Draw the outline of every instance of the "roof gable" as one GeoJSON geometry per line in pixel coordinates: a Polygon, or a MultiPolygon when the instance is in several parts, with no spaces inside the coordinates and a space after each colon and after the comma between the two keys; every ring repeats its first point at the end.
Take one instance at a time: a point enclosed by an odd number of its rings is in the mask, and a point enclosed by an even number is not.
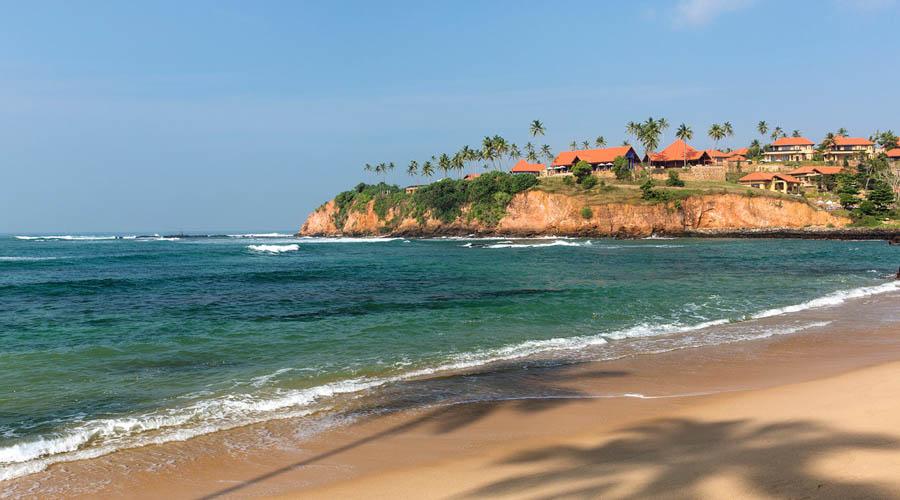
{"type": "Polygon", "coordinates": [[[556,158],[551,166],[570,166],[575,164],[579,159],[591,164],[606,163],[612,163],[616,157],[626,157],[630,156],[637,157],[632,146],[621,146],[608,148],[577,150],[561,152],[556,158]]]}
{"type": "Polygon", "coordinates": [[[812,141],[804,137],[781,137],[772,143],[772,146],[811,146],[815,144],[812,141]]]}
{"type": "Polygon", "coordinates": [[[539,173],[545,171],[546,165],[542,163],[535,163],[533,164],[528,162],[524,159],[521,159],[512,167],[511,172],[516,173],[539,173]]]}
{"type": "Polygon", "coordinates": [[[853,137],[835,136],[832,140],[833,144],[837,146],[870,146],[875,144],[867,139],[859,137],[853,137]]]}

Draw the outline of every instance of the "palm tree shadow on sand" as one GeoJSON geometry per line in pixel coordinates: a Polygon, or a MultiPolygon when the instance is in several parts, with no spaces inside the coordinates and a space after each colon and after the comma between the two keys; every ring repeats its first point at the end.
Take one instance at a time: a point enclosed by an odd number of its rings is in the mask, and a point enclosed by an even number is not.
{"type": "Polygon", "coordinates": [[[514,455],[504,460],[501,465],[537,465],[540,472],[520,474],[468,491],[462,498],[504,496],[538,498],[588,498],[601,497],[624,498],[696,498],[702,496],[701,484],[721,474],[736,478],[756,495],[783,498],[891,498],[897,494],[877,484],[825,476],[814,471],[816,461],[826,456],[858,450],[872,451],[897,449],[899,443],[893,437],[875,434],[846,433],[811,421],[759,424],[748,420],[700,421],[688,419],[665,419],[626,429],[624,436],[594,447],[556,446],[533,450],[514,455]],[[639,479],[632,474],[639,468],[648,473],[639,479]]]}

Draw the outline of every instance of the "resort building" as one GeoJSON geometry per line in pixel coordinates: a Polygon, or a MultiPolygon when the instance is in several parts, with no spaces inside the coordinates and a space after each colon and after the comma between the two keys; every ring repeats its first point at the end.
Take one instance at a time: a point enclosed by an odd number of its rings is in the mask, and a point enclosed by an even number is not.
{"type": "Polygon", "coordinates": [[[832,140],[830,146],[824,151],[824,160],[828,162],[839,162],[857,160],[874,156],[875,152],[875,146],[873,142],[867,139],[858,137],[854,138],[841,136],[835,136],[832,140]]]}
{"type": "Polygon", "coordinates": [[[580,161],[584,161],[589,164],[595,171],[606,169],[610,169],[613,165],[614,160],[618,157],[623,157],[628,163],[628,168],[633,169],[635,164],[641,160],[631,145],[607,148],[566,151],[559,154],[555,159],[549,168],[550,173],[564,173],[569,172],[574,165],[580,161]]]}
{"type": "Polygon", "coordinates": [[[813,159],[814,151],[814,143],[805,137],[782,137],[773,142],[768,150],[763,153],[765,162],[791,162],[808,161],[813,159]]]}
{"type": "Polygon", "coordinates": [[[898,147],[889,150],[885,153],[890,161],[895,162],[900,162],[900,144],[898,144],[898,147]]]}
{"type": "Polygon", "coordinates": [[[546,165],[542,163],[528,163],[525,159],[521,159],[511,168],[511,173],[516,174],[526,174],[538,176],[546,174],[546,165]]]}
{"type": "Polygon", "coordinates": [[[674,167],[681,167],[687,165],[704,165],[712,163],[710,156],[706,151],[700,151],[690,146],[682,140],[678,139],[672,143],[662,151],[658,153],[651,153],[644,156],[644,162],[649,163],[655,167],[669,168],[674,167]]]}
{"type": "Polygon", "coordinates": [[[803,187],[815,187],[821,190],[826,190],[828,185],[833,183],[829,182],[835,175],[839,174],[843,171],[843,167],[829,166],[806,166],[793,170],[787,174],[801,181],[803,187]]]}
{"type": "Polygon", "coordinates": [[[463,178],[463,180],[473,180],[481,176],[481,174],[479,173],[467,173],[463,178]]]}
{"type": "Polygon", "coordinates": [[[705,151],[709,156],[712,163],[718,165],[722,165],[726,163],[728,157],[732,155],[715,149],[709,149],[705,151]]]}
{"type": "Polygon", "coordinates": [[[802,182],[798,179],[788,174],[784,174],[767,172],[754,172],[743,177],[738,180],[739,183],[750,187],[785,193],[795,194],[799,193],[802,182]]]}
{"type": "Polygon", "coordinates": [[[409,194],[413,193],[418,190],[421,186],[422,185],[409,185],[411,186],[406,186],[404,189],[405,193],[409,194]]]}

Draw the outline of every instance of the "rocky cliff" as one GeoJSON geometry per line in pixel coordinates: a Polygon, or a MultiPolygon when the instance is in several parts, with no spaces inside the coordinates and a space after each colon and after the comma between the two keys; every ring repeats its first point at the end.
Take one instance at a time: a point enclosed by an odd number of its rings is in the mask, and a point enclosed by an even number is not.
{"type": "Polygon", "coordinates": [[[738,194],[708,194],[689,197],[678,202],[658,203],[620,203],[590,204],[581,197],[531,190],[514,196],[507,209],[507,213],[496,227],[488,227],[464,215],[449,223],[427,217],[420,219],[401,217],[391,208],[383,219],[377,215],[371,201],[365,210],[351,211],[340,228],[335,225],[336,204],[333,199],[309,215],[299,232],[302,236],[365,236],[386,235],[425,236],[432,235],[497,234],[516,236],[550,235],[639,237],[654,234],[683,235],[694,233],[729,233],[767,229],[787,229],[841,227],[848,225],[850,220],[815,208],[800,200],[738,194]],[[590,207],[590,217],[585,218],[583,210],[590,207]]]}

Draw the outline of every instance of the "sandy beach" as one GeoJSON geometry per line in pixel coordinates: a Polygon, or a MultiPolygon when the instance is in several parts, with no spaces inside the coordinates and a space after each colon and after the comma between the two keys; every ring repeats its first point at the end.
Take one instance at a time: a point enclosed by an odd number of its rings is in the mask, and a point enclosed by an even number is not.
{"type": "MultiPolygon", "coordinates": [[[[900,496],[900,399],[900,350],[898,294],[889,293],[853,301],[838,307],[805,310],[790,315],[793,322],[819,321],[822,327],[787,335],[596,362],[556,366],[505,367],[420,381],[428,391],[438,392],[442,384],[459,384],[498,394],[495,400],[444,405],[423,400],[404,401],[403,390],[378,396],[367,413],[335,418],[317,432],[309,429],[307,420],[283,419],[205,435],[193,439],[121,451],[93,459],[60,464],[4,484],[5,498],[50,493],[65,497],[208,498],[278,497],[329,498],[449,498],[482,497],[550,498],[745,497],[886,498],[900,496]]],[[[783,316],[761,320],[761,327],[785,324],[783,316]]]]}

